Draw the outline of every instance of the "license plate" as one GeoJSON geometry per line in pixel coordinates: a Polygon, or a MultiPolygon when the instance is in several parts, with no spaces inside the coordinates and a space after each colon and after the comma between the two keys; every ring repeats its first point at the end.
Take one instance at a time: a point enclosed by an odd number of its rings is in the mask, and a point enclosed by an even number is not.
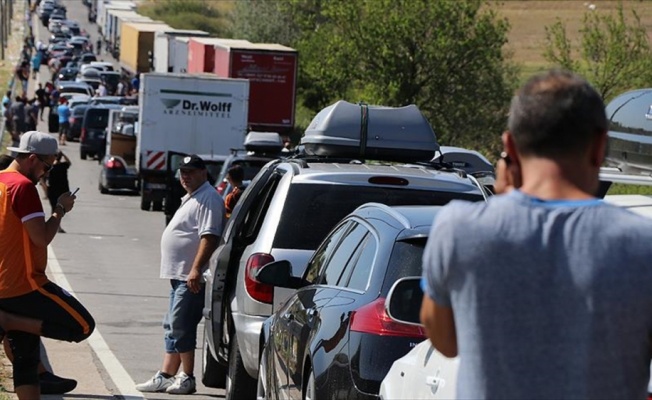
{"type": "Polygon", "coordinates": [[[166,189],[166,184],[156,183],[146,183],[145,186],[146,188],[151,189],[166,189]]]}

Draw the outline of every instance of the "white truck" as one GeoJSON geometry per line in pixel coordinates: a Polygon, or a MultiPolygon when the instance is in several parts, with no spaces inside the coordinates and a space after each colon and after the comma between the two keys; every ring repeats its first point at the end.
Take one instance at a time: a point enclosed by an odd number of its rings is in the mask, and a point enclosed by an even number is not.
{"type": "Polygon", "coordinates": [[[143,73],[140,78],[139,104],[140,108],[137,141],[136,164],[140,183],[141,209],[159,211],[163,210],[163,201],[168,189],[167,158],[169,152],[196,154],[229,155],[230,149],[241,147],[247,131],[249,87],[249,81],[244,79],[219,78],[213,75],[164,73],[143,73]]]}

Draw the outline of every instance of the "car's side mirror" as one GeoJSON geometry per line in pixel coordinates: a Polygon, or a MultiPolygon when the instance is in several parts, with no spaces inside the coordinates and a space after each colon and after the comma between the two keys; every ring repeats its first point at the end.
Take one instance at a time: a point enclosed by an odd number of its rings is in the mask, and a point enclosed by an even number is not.
{"type": "Polygon", "coordinates": [[[256,273],[256,280],[261,283],[267,284],[276,287],[280,287],[294,289],[298,289],[308,285],[309,283],[301,278],[292,276],[292,264],[286,260],[282,260],[269,263],[261,267],[256,273]]]}
{"type": "Polygon", "coordinates": [[[423,296],[423,292],[421,288],[421,277],[407,277],[397,280],[391,288],[386,299],[385,304],[386,311],[389,317],[397,322],[415,325],[421,325],[420,318],[420,310],[423,296]]]}

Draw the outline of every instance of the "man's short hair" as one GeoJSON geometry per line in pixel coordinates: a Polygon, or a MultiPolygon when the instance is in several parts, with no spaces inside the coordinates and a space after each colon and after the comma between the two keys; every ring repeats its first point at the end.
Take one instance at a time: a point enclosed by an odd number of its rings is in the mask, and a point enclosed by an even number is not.
{"type": "Polygon", "coordinates": [[[588,82],[579,76],[570,72],[561,70],[554,70],[532,77],[520,88],[512,100],[508,122],[508,129],[512,134],[517,150],[523,155],[536,156],[554,159],[579,154],[586,150],[591,143],[608,129],[608,123],[602,98],[588,82]]]}
{"type": "Polygon", "coordinates": [[[231,178],[233,180],[237,182],[240,182],[244,180],[244,170],[241,165],[236,164],[228,169],[227,173],[231,178]]]}

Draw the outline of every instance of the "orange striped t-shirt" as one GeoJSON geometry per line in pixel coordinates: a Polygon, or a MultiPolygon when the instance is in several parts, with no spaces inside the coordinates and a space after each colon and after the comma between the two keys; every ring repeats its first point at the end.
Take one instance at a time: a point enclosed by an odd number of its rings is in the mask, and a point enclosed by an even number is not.
{"type": "Polygon", "coordinates": [[[0,171],[0,298],[8,298],[22,295],[35,290],[48,282],[45,272],[47,261],[47,247],[38,247],[31,241],[23,223],[34,218],[44,218],[45,216],[36,187],[29,179],[17,171],[13,170],[0,171]]]}

